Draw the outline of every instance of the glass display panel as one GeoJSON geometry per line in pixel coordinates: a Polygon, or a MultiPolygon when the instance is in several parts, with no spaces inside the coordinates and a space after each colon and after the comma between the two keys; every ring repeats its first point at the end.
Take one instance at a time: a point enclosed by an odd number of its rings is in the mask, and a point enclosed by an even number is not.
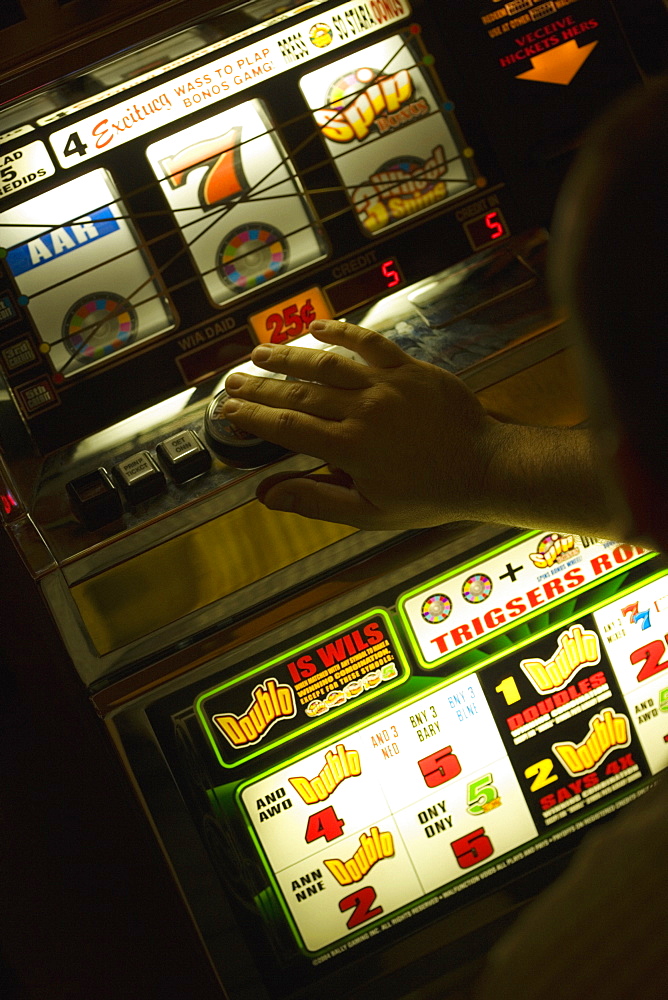
{"type": "Polygon", "coordinates": [[[109,173],[101,168],[35,197],[0,214],[0,245],[7,248],[5,261],[15,279],[20,294],[41,340],[40,353],[47,355],[56,374],[54,382],[76,376],[92,366],[109,360],[132,346],[170,329],[174,323],[172,313],[109,173]]]}
{"type": "Polygon", "coordinates": [[[451,111],[452,106],[437,99],[421,66],[402,37],[395,36],[345,56],[303,76],[300,86],[361,225],[365,232],[374,234],[476,188],[474,169],[451,111]]]}
{"type": "Polygon", "coordinates": [[[250,101],[163,138],[147,147],[147,155],[212,300],[219,305],[290,273],[324,256],[323,242],[303,194],[303,190],[261,102],[250,101]]]}
{"type": "MultiPolygon", "coordinates": [[[[362,945],[434,907],[433,915],[443,912],[449,899],[494,876],[507,877],[540,861],[567,836],[631,800],[668,764],[666,650],[668,576],[654,553],[608,541],[556,533],[530,533],[505,543],[396,598],[408,642],[398,632],[387,646],[389,618],[381,608],[370,609],[250,669],[241,677],[189,688],[172,720],[188,747],[186,771],[204,795],[206,822],[240,845],[245,859],[257,854],[252,893],[269,936],[288,926],[298,953],[315,967],[362,945]],[[424,659],[413,635],[417,618],[429,629],[455,628],[457,654],[444,677],[424,659]],[[307,746],[300,704],[321,697],[323,710],[333,692],[332,708],[312,713],[307,746]],[[380,674],[375,690],[364,695],[369,667],[380,674]],[[389,657],[395,677],[387,686],[381,676],[389,657]],[[363,714],[357,706],[371,694],[363,714]]],[[[226,857],[220,877],[228,879],[231,860],[226,857]]]]}

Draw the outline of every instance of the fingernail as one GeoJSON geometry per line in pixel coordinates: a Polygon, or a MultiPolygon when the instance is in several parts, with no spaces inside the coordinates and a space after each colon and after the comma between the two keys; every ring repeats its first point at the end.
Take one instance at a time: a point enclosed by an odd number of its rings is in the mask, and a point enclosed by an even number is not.
{"type": "Polygon", "coordinates": [[[240,389],[244,384],[246,380],[245,376],[239,373],[236,373],[229,376],[225,383],[225,387],[228,391],[232,390],[232,391],[240,389]]]}
{"type": "Polygon", "coordinates": [[[311,333],[316,333],[324,331],[326,328],[326,323],[321,320],[315,320],[310,323],[309,329],[311,333]]]}
{"type": "Polygon", "coordinates": [[[260,346],[255,349],[251,355],[253,362],[261,364],[269,360],[271,356],[272,352],[271,348],[264,346],[260,346]]]}
{"type": "Polygon", "coordinates": [[[224,415],[228,418],[232,416],[236,413],[241,409],[242,403],[236,400],[232,399],[225,401],[223,409],[224,415]]]}

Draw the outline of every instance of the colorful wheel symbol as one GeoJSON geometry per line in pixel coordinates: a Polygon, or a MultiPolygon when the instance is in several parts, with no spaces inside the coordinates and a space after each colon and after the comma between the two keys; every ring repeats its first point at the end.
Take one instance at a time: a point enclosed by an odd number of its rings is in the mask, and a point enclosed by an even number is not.
{"type": "Polygon", "coordinates": [[[310,28],[309,35],[310,41],[318,48],[325,48],[330,44],[333,38],[333,32],[331,27],[327,23],[320,22],[315,24],[310,28]]]}
{"type": "Polygon", "coordinates": [[[249,223],[234,230],[226,235],[218,250],[217,256],[219,272],[228,285],[238,290],[247,290],[252,289],[275,277],[285,269],[288,259],[288,246],[285,237],[276,229],[262,223],[249,223]]]}
{"type": "Polygon", "coordinates": [[[63,323],[62,334],[63,343],[76,360],[83,364],[101,360],[124,348],[134,341],[137,330],[137,315],[125,298],[110,292],[96,292],[83,297],[74,303],[68,311],[63,323]]]}
{"type": "MultiPolygon", "coordinates": [[[[407,180],[414,173],[420,174],[425,168],[425,160],[418,157],[406,154],[407,155],[401,155],[386,161],[378,168],[378,173],[386,173],[399,175],[404,174],[407,180]]],[[[436,185],[436,181],[428,188],[424,180],[422,182],[425,186],[425,190],[429,190],[436,185]]],[[[404,198],[414,197],[414,193],[403,195],[404,198]]],[[[403,182],[404,178],[400,176],[397,180],[398,184],[403,182]]],[[[386,189],[383,194],[388,194],[386,189]]]]}
{"type": "Polygon", "coordinates": [[[355,71],[351,72],[336,80],[330,87],[327,94],[327,106],[341,109],[363,90],[379,77],[379,71],[368,67],[363,67],[355,71]]]}
{"type": "Polygon", "coordinates": [[[470,603],[475,604],[481,603],[488,598],[492,591],[492,581],[486,574],[473,574],[464,583],[462,587],[462,594],[465,600],[470,603]]]}
{"type": "Polygon", "coordinates": [[[537,553],[543,554],[553,547],[563,536],[559,534],[554,533],[543,537],[537,547],[537,553]]]}
{"type": "Polygon", "coordinates": [[[429,597],[422,603],[421,614],[424,620],[431,624],[438,624],[446,620],[452,612],[452,602],[445,594],[434,594],[429,597]]]}

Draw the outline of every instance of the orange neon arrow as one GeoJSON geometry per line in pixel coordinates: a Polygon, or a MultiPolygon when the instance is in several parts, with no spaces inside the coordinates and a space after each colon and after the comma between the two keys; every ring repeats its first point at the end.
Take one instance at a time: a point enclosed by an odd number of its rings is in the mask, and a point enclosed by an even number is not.
{"type": "Polygon", "coordinates": [[[518,75],[517,79],[525,79],[534,81],[564,85],[569,85],[582,66],[598,43],[598,40],[580,47],[574,39],[545,52],[531,59],[532,69],[524,73],[518,75]]]}

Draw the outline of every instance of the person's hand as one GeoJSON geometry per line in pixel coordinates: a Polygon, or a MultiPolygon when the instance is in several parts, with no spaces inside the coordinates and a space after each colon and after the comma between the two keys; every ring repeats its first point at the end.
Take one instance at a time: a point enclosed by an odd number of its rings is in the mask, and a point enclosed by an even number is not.
{"type": "Polygon", "coordinates": [[[426,527],[474,516],[476,494],[480,492],[489,456],[490,434],[496,422],[487,416],[480,403],[459,379],[435,366],[414,359],[380,335],[345,322],[315,322],[309,330],[320,341],[344,347],[364,358],[366,365],[332,353],[289,345],[256,348],[251,357],[256,366],[289,376],[288,380],[233,375],[225,383],[229,398],[224,407],[225,416],[241,429],[291,450],[316,457],[332,466],[331,475],[281,474],[266,479],[257,494],[268,507],[365,528],[378,529],[426,527]]]}

